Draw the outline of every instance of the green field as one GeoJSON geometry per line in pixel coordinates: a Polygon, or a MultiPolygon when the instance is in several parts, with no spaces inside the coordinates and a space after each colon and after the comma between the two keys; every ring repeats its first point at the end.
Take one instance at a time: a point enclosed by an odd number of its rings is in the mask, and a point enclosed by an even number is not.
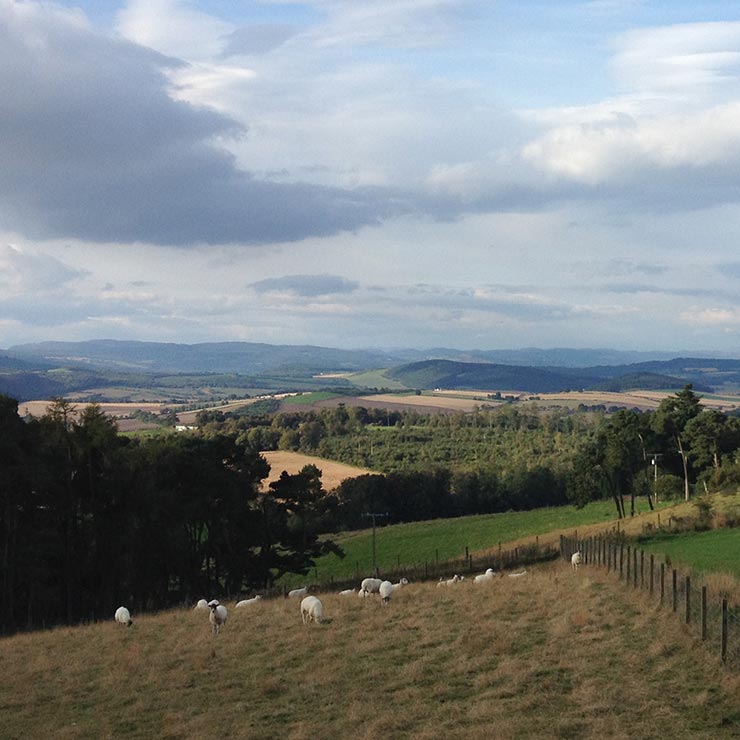
{"type": "Polygon", "coordinates": [[[688,566],[700,573],[721,572],[740,577],[740,528],[720,529],[701,532],[664,535],[642,541],[641,546],[647,551],[668,556],[674,564],[688,566]]]}
{"type": "MultiPolygon", "coordinates": [[[[376,528],[376,561],[381,571],[393,571],[400,566],[410,566],[463,557],[466,547],[473,553],[524,537],[539,535],[556,530],[615,520],[614,504],[609,501],[591,502],[581,509],[569,506],[547,508],[523,512],[511,512],[399,524],[376,528]]],[[[308,575],[311,580],[325,581],[331,578],[338,580],[353,578],[357,573],[370,574],[372,567],[372,529],[338,535],[333,537],[347,553],[343,560],[333,554],[317,559],[316,568],[308,575]]],[[[307,578],[297,575],[286,575],[280,582],[285,585],[301,584],[307,578]]],[[[637,505],[638,514],[648,510],[647,502],[640,500],[637,505]]]]}
{"type": "Polygon", "coordinates": [[[282,400],[282,404],[285,406],[306,406],[311,405],[319,401],[327,400],[336,397],[338,394],[326,391],[317,391],[313,392],[306,392],[299,395],[289,396],[282,400]]]}

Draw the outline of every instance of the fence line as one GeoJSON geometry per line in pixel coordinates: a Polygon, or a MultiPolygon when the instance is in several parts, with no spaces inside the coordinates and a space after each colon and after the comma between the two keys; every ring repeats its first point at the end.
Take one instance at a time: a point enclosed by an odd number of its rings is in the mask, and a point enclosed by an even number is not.
{"type": "MultiPolygon", "coordinates": [[[[455,574],[467,576],[491,568],[495,571],[507,570],[555,560],[560,556],[557,547],[542,546],[538,543],[507,550],[500,550],[493,554],[477,556],[472,555],[467,547],[462,557],[440,561],[437,554],[431,559],[407,565],[400,564],[400,557],[395,568],[386,570],[378,569],[377,575],[370,566],[365,570],[361,570],[358,562],[354,576],[340,579],[332,577],[320,580],[320,569],[312,569],[303,582],[312,592],[326,592],[359,586],[362,579],[368,576],[374,576],[393,581],[397,581],[404,577],[414,582],[437,580],[442,577],[450,577],[455,574]]],[[[260,591],[266,596],[281,596],[294,587],[274,586],[260,591]]]]}
{"type": "Polygon", "coordinates": [[[573,553],[580,550],[583,564],[605,568],[632,589],[639,589],[646,599],[672,611],[681,621],[689,627],[709,649],[717,653],[722,663],[729,666],[740,667],[740,606],[730,606],[727,599],[720,593],[711,593],[707,585],[693,578],[691,574],[672,567],[668,562],[657,563],[654,554],[649,553],[649,558],[645,558],[645,552],[636,546],[627,545],[622,537],[608,534],[584,539],[562,536],[560,540],[560,556],[569,562],[573,553]]]}

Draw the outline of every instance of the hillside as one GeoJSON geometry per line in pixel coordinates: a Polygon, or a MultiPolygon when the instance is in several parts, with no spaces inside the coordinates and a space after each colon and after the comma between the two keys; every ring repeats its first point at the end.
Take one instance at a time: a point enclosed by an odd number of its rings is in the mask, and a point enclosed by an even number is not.
{"type": "MultiPolygon", "coordinates": [[[[590,389],[610,391],[622,391],[636,389],[673,389],[682,387],[689,379],[677,376],[673,377],[656,372],[636,369],[632,366],[589,368],[544,368],[483,363],[466,363],[447,360],[427,360],[393,368],[387,371],[388,376],[410,388],[427,389],[434,388],[480,390],[516,390],[538,393],[553,393],[573,390],[590,389]]],[[[694,384],[695,390],[710,392],[711,386],[697,380],[694,384]]]]}
{"type": "Polygon", "coordinates": [[[715,740],[737,736],[740,719],[733,680],[699,644],[686,639],[671,612],[648,607],[616,581],[597,569],[575,573],[561,560],[518,579],[503,579],[480,587],[465,583],[442,591],[431,584],[412,584],[396,593],[387,608],[377,600],[322,594],[326,623],[302,625],[297,600],[266,600],[244,611],[230,608],[229,620],[218,638],[211,635],[207,615],[187,608],[144,617],[133,612],[134,624],[129,630],[111,622],[12,637],[0,641],[0,658],[7,676],[0,711],[4,737],[73,738],[236,737],[250,739],[341,737],[486,738],[535,738],[664,738],[668,732],[674,740],[715,740]]]}

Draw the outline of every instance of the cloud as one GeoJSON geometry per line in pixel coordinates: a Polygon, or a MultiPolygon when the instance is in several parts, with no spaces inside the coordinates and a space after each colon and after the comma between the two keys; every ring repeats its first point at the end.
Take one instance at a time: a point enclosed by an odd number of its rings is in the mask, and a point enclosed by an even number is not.
{"type": "MultiPolygon", "coordinates": [[[[68,237],[113,243],[142,242],[176,245],[227,243],[247,244],[299,240],[311,235],[324,236],[374,223],[396,212],[400,204],[387,193],[377,189],[349,190],[300,182],[278,183],[260,179],[237,166],[233,155],[218,143],[245,134],[245,125],[213,110],[194,106],[171,97],[170,73],[185,69],[184,63],[125,41],[106,38],[91,30],[80,14],[51,5],[0,0],[0,88],[4,91],[0,120],[0,215],[6,227],[37,239],[68,237]]],[[[157,7],[161,12],[170,4],[161,2],[157,7]]]]}
{"type": "Polygon", "coordinates": [[[27,253],[12,245],[0,246],[0,285],[6,297],[10,294],[42,293],[59,290],[67,283],[86,274],[84,270],[74,268],[47,254],[39,254],[27,253]]]}
{"type": "Polygon", "coordinates": [[[279,47],[289,39],[300,31],[302,27],[286,24],[257,24],[239,28],[229,33],[223,38],[224,46],[221,56],[225,57],[243,55],[258,55],[265,54],[279,47]]]}
{"type": "Polygon", "coordinates": [[[294,275],[267,279],[252,283],[249,287],[259,294],[273,293],[290,295],[298,297],[317,297],[353,293],[358,289],[358,283],[339,276],[323,274],[325,275],[294,275]]]}

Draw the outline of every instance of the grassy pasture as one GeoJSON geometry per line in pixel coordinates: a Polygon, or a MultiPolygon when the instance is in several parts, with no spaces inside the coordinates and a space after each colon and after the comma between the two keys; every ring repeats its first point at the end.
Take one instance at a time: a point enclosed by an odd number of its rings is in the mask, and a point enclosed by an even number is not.
{"type": "Polygon", "coordinates": [[[561,562],[532,570],[524,579],[500,579],[480,587],[467,583],[445,589],[413,583],[395,594],[388,608],[373,599],[323,594],[326,623],[302,625],[296,600],[266,600],[247,610],[231,611],[221,635],[212,637],[206,615],[182,609],[135,618],[129,630],[111,622],[0,639],[0,656],[6,677],[0,690],[0,724],[3,738],[240,738],[256,740],[319,738],[451,738],[513,740],[537,738],[622,738],[700,740],[739,736],[738,681],[685,632],[671,613],[647,607],[629,590],[600,572],[582,569],[576,574],[561,562]]]}
{"type": "Polygon", "coordinates": [[[326,391],[316,391],[312,392],[307,392],[283,398],[282,405],[286,407],[297,406],[309,406],[319,401],[327,400],[336,397],[338,394],[326,391]]]}
{"type": "Polygon", "coordinates": [[[740,579],[740,528],[720,529],[656,537],[642,541],[639,546],[647,551],[667,555],[675,565],[688,566],[699,573],[728,573],[740,579]]]}
{"type": "MultiPolygon", "coordinates": [[[[590,503],[581,510],[571,506],[547,508],[523,512],[513,512],[417,522],[378,527],[376,531],[376,559],[381,572],[395,570],[399,564],[413,565],[434,562],[437,557],[442,561],[463,556],[466,547],[474,554],[497,548],[500,541],[504,547],[511,547],[513,542],[557,531],[568,531],[588,525],[615,523],[614,503],[601,501],[590,503]]],[[[343,560],[332,554],[317,559],[318,581],[331,579],[342,580],[354,577],[358,570],[363,576],[370,574],[372,562],[372,531],[368,529],[339,535],[333,537],[345,550],[346,556],[343,560]]],[[[281,582],[287,585],[302,584],[307,578],[287,574],[281,582]]],[[[641,500],[638,504],[638,512],[648,516],[648,504],[641,500]]],[[[643,520],[639,516],[629,524],[638,532],[643,520]]],[[[309,576],[313,581],[317,576],[312,570],[309,576]]],[[[557,541],[557,535],[548,538],[553,543],[557,541]]]]}

